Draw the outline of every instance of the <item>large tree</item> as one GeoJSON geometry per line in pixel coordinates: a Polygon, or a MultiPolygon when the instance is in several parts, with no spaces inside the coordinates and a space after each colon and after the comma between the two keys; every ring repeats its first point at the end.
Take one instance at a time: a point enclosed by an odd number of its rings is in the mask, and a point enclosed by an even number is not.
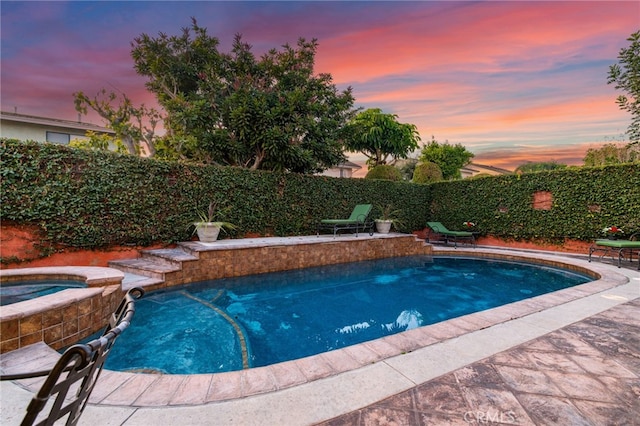
{"type": "Polygon", "coordinates": [[[548,171],[562,169],[566,168],[568,166],[565,164],[559,163],[555,161],[550,161],[546,162],[528,162],[518,166],[514,171],[514,173],[527,173],[544,171],[548,171]]]}
{"type": "Polygon", "coordinates": [[[315,39],[309,42],[301,37],[295,47],[285,44],[281,50],[271,49],[258,60],[252,52],[252,47],[236,34],[230,54],[218,51],[219,41],[193,20],[191,28],[185,28],[180,36],[171,36],[161,33],[156,38],[142,33],[132,44],[132,55],[137,73],[149,78],[147,88],[156,95],[159,103],[166,111],[168,116],[165,124],[171,136],[170,142],[187,141],[186,145],[174,144],[173,150],[187,145],[189,149],[182,154],[204,162],[256,169],[285,170],[306,173],[318,172],[345,161],[341,137],[342,128],[354,116],[351,88],[340,92],[333,83],[330,74],[314,74],[314,62],[318,44],[315,39]]]}
{"type": "Polygon", "coordinates": [[[628,163],[640,162],[640,147],[637,145],[608,143],[598,148],[592,148],[588,149],[584,158],[584,165],[589,167],[628,163]]]}
{"type": "Polygon", "coordinates": [[[413,151],[417,149],[420,138],[415,125],[411,124],[398,122],[397,115],[383,113],[379,108],[372,108],[358,113],[345,130],[345,147],[350,151],[363,153],[367,158],[367,163],[370,168],[380,165],[393,165],[399,159],[405,159],[413,151]]]}
{"type": "Polygon", "coordinates": [[[475,155],[460,144],[451,145],[447,142],[439,144],[432,135],[432,140],[423,147],[419,160],[423,162],[431,162],[437,164],[440,168],[442,172],[442,177],[444,180],[461,179],[461,168],[468,164],[475,155]]]}
{"type": "MultiPolygon", "coordinates": [[[[91,108],[106,122],[108,127],[115,131],[115,137],[114,144],[123,146],[126,152],[133,155],[144,155],[155,156],[156,127],[162,120],[160,113],[152,108],[148,108],[143,104],[138,107],[134,106],[131,100],[124,94],[120,96],[113,92],[108,92],[103,88],[94,96],[90,98],[81,91],[73,94],[75,107],[78,112],[86,115],[91,108]]],[[[97,135],[91,135],[90,139],[97,145],[102,143],[97,135]]]]}
{"type": "Polygon", "coordinates": [[[627,95],[621,95],[615,100],[620,109],[628,111],[631,115],[631,122],[627,130],[627,133],[631,144],[640,144],[640,31],[632,34],[627,40],[631,43],[629,47],[621,49],[618,56],[619,64],[610,65],[607,84],[615,83],[615,89],[619,89],[625,91],[627,95]]]}

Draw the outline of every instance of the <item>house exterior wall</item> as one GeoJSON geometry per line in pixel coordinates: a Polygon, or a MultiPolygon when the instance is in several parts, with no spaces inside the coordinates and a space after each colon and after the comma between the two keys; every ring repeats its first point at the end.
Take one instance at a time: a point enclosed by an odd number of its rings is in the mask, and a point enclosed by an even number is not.
{"type": "Polygon", "coordinates": [[[330,168],[332,169],[328,169],[322,173],[322,175],[327,176],[334,177],[351,178],[353,174],[353,173],[352,169],[348,168],[330,168]]]}
{"type": "Polygon", "coordinates": [[[2,120],[0,124],[0,137],[23,140],[31,140],[39,142],[47,142],[47,132],[54,132],[69,135],[70,140],[77,139],[86,139],[86,130],[82,129],[71,129],[66,127],[19,122],[17,122],[6,120],[2,120]]]}

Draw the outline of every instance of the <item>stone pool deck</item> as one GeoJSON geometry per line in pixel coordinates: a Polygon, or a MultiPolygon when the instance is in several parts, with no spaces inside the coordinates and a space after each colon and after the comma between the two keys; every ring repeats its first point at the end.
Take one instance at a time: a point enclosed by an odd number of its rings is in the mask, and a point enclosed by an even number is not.
{"type": "MultiPolygon", "coordinates": [[[[553,254],[479,248],[472,251],[508,257],[520,255],[592,269],[604,277],[598,281],[336,351],[273,366],[213,375],[174,376],[105,372],[80,423],[106,425],[191,424],[277,424],[281,425],[328,424],[475,424],[634,424],[640,413],[640,272],[597,262],[589,263],[578,257],[560,257],[553,254]]],[[[18,424],[31,394],[27,389],[36,383],[1,383],[1,424],[18,424]]],[[[449,252],[453,250],[441,247],[434,254],[449,252]]]]}

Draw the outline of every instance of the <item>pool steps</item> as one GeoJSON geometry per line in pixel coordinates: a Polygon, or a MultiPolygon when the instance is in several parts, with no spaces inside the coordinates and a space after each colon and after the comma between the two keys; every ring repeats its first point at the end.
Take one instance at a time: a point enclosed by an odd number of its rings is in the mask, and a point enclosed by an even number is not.
{"type": "MultiPolygon", "coordinates": [[[[109,261],[109,267],[144,278],[137,280],[135,285],[150,290],[206,280],[309,267],[389,257],[424,254],[428,255],[432,253],[432,247],[416,236],[408,234],[377,234],[367,239],[348,235],[335,238],[322,236],[318,237],[258,238],[221,240],[214,243],[201,243],[197,241],[181,242],[174,248],[142,250],[139,258],[109,261]],[[351,242],[352,248],[345,248],[345,242],[351,242]]],[[[126,290],[130,284],[125,280],[122,288],[126,290]]]]}

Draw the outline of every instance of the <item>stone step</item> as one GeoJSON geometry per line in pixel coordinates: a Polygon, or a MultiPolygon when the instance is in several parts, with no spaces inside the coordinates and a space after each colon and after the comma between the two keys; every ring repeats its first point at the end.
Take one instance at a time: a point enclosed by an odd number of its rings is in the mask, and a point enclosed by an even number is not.
{"type": "Polygon", "coordinates": [[[136,274],[129,273],[125,273],[125,277],[122,282],[122,288],[125,292],[134,287],[140,287],[148,291],[163,287],[164,285],[164,280],[162,279],[148,277],[136,274]]]}
{"type": "Polygon", "coordinates": [[[120,270],[126,273],[130,273],[140,275],[151,278],[159,279],[163,280],[166,273],[176,272],[181,270],[181,264],[173,264],[169,262],[158,261],[152,258],[144,258],[140,258],[116,260],[110,261],[108,266],[120,270]]]}
{"type": "Polygon", "coordinates": [[[151,258],[155,261],[168,263],[173,264],[180,264],[186,261],[197,261],[198,257],[193,255],[186,252],[182,248],[177,247],[177,248],[158,249],[142,250],[140,252],[142,258],[151,258]]]}

